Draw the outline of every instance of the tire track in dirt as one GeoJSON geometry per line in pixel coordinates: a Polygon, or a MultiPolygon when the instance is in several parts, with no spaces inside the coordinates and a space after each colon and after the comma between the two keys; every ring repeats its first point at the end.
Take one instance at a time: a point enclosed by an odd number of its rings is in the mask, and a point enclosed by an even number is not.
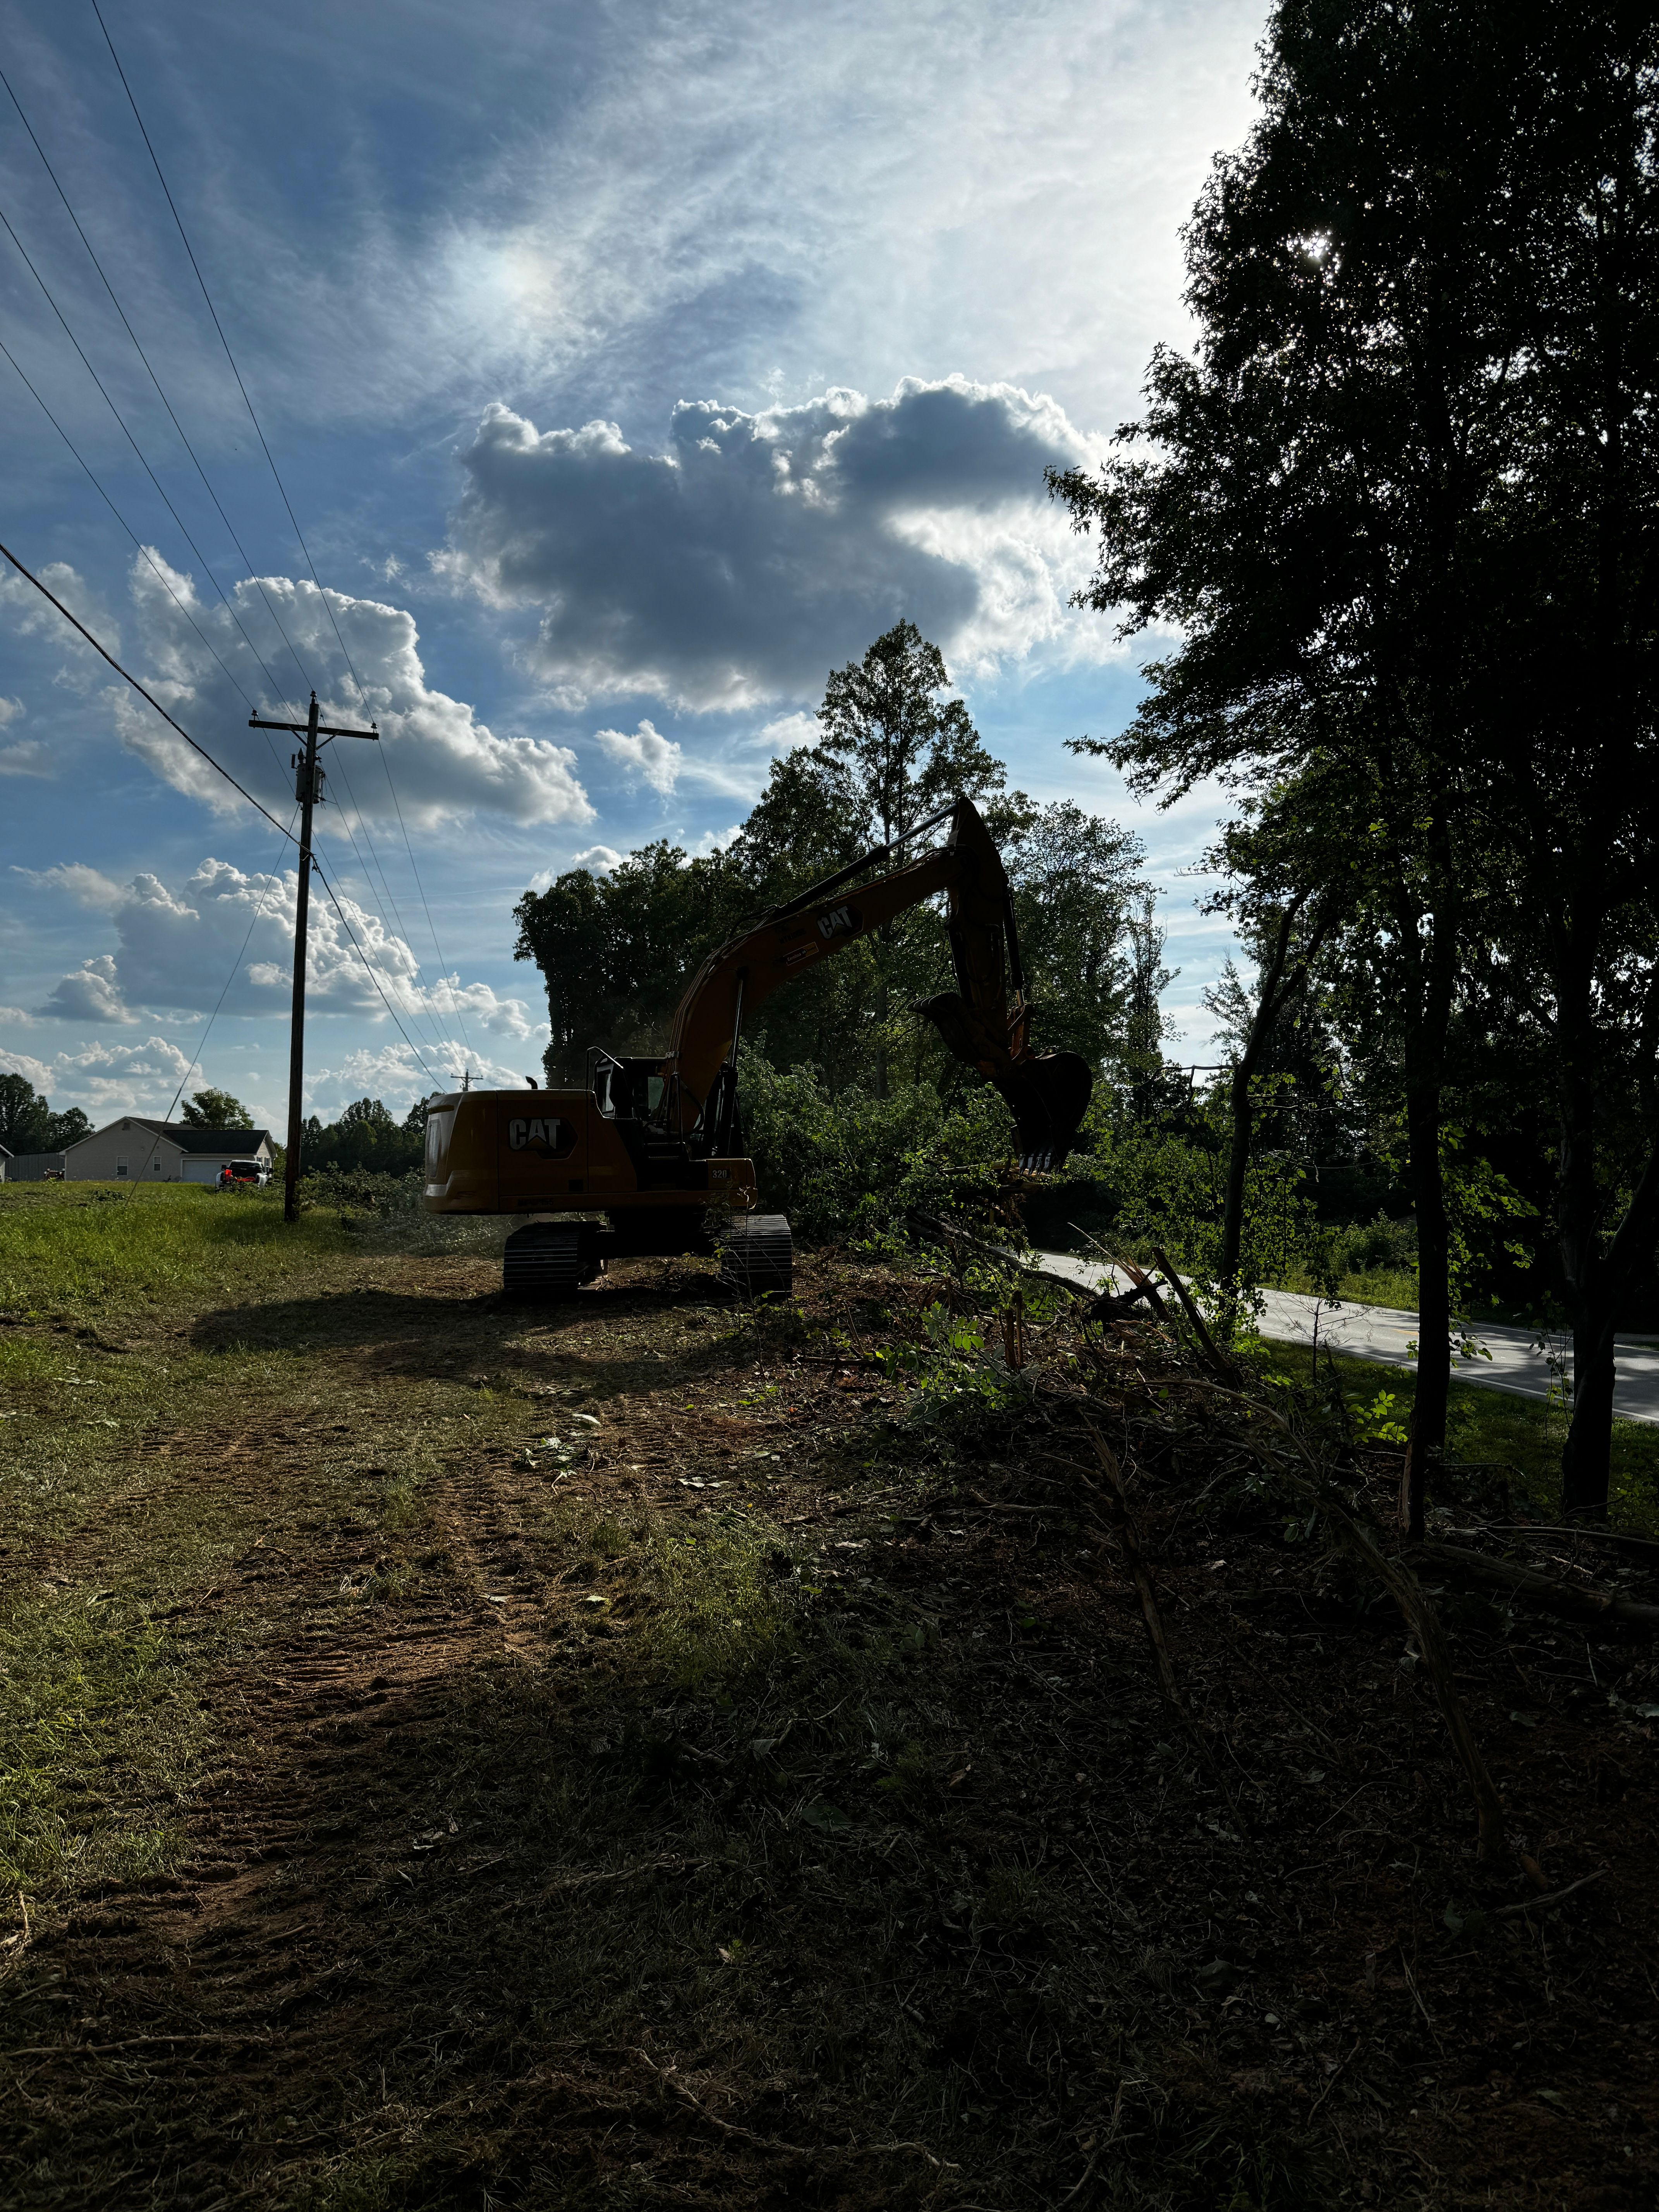
{"type": "MultiPolygon", "coordinates": [[[[313,1532],[276,1587],[259,1594],[269,1611],[252,1665],[238,1664],[203,1687],[203,1701],[226,1716],[231,1744],[185,1818],[186,1853],[172,1875],[106,1889],[45,1926],[9,1975],[14,2016],[28,2021],[16,2081],[24,2118],[4,2194],[13,2204],[129,2205],[135,2169],[150,2177],[157,2205],[212,2204],[237,2178],[276,2177],[301,2145],[287,2124],[298,2086],[350,2080],[371,2044],[395,2039],[362,1936],[392,1891],[421,1885],[436,1859],[453,1881],[495,1862],[432,1811],[421,1745],[443,1724],[467,1672],[539,1638],[485,1599],[523,1534],[518,1501],[502,1492],[504,1473],[484,1463],[459,1465],[429,1484],[428,1505],[459,1571],[399,1600],[364,1601],[378,1547],[356,1528],[313,1532]],[[121,2174],[53,2170],[53,2150],[90,2141],[125,2147],[121,2174]]],[[[188,1432],[192,1467],[170,1469],[173,1483],[218,1482],[240,1461],[256,1476],[252,1430],[188,1432]]],[[[225,1571],[226,1588],[170,1610],[203,1621],[232,1609],[231,1581],[264,1578],[274,1557],[264,1537],[225,1571]]],[[[80,1578],[96,1568],[79,1540],[54,1547],[80,1578]]]]}

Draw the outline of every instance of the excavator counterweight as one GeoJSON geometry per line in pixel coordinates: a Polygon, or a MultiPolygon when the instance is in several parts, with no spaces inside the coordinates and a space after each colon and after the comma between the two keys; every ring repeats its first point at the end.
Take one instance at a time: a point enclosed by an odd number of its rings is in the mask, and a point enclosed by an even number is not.
{"type": "Polygon", "coordinates": [[[1075,1053],[1034,1054],[1011,895],[1001,859],[977,810],[965,799],[756,921],[708,957],[689,983],[675,1012],[665,1054],[623,1057],[595,1049],[583,1091],[467,1091],[428,1101],[424,1202],[430,1212],[532,1217],[507,1242],[504,1282],[511,1294],[544,1298],[571,1294],[613,1255],[720,1251],[726,1276],[748,1295],[790,1288],[792,1259],[787,1221],[758,1214],[755,1169],[743,1153],[737,1110],[737,1061],[744,1024],[771,994],[907,910],[942,892],[957,988],[918,1004],[956,1058],[975,1067],[999,1090],[1014,1115],[1023,1167],[1036,1173],[1059,1166],[1073,1145],[1092,1091],[1089,1065],[1075,1053]],[[869,876],[926,830],[950,820],[947,842],[883,874],[869,876]]]}

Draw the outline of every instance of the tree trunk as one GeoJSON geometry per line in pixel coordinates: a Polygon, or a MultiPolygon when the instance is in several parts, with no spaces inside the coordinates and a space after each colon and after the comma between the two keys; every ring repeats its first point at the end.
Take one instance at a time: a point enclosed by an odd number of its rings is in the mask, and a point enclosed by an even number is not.
{"type": "Polygon", "coordinates": [[[1224,1337],[1230,1342],[1235,1331],[1238,1304],[1244,1287],[1240,1279],[1243,1206],[1253,1131],[1252,1083],[1262,1053],[1292,986],[1285,985],[1284,974],[1292,927],[1303,898],[1300,895],[1283,912],[1268,963],[1261,976],[1255,1013],[1231,1083],[1231,1136],[1224,1200],[1218,1275],[1223,1300],[1222,1326],[1224,1337]]]}
{"type": "Polygon", "coordinates": [[[1441,1090],[1437,1080],[1413,1086],[1407,1091],[1407,1119],[1418,1231],[1419,1303],[1418,1374],[1400,1496],[1400,1524],[1412,1541],[1422,1540],[1427,1478],[1443,1457],[1450,1371],[1449,1234],[1439,1148],[1441,1090]]]}
{"type": "Polygon", "coordinates": [[[1610,1481],[1611,1431],[1616,1371],[1615,1333],[1619,1307],[1640,1263],[1651,1255],[1659,1233],[1659,1146],[1651,1151],[1612,1245],[1604,1255],[1597,1250],[1594,1170],[1579,1164],[1588,1145],[1573,1147],[1577,1157],[1569,1161],[1569,1142],[1563,1141],[1563,1261],[1569,1270],[1569,1308],[1573,1327],[1573,1411],[1562,1461],[1562,1510],[1566,1519],[1602,1521],[1607,1518],[1610,1481]],[[1569,1216],[1575,1232],[1570,1261],[1567,1232],[1569,1216]]]}
{"type": "Polygon", "coordinates": [[[1432,823],[1428,841],[1433,899],[1429,942],[1422,945],[1419,918],[1402,885],[1398,906],[1401,947],[1408,959],[1404,1060],[1407,1122],[1419,1241],[1419,1304],[1418,1376],[1400,1492],[1399,1523],[1413,1541],[1423,1535],[1427,1477],[1443,1458],[1450,1374],[1449,1231],[1439,1143],[1444,1061],[1461,933],[1459,894],[1447,824],[1443,817],[1432,823]]]}

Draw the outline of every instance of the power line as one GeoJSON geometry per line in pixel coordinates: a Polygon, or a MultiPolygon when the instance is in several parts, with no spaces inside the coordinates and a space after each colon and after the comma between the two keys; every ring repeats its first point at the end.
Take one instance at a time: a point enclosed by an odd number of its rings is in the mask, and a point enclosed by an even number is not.
{"type": "MultiPolygon", "coordinates": [[[[249,649],[252,653],[275,691],[281,695],[273,675],[258,653],[207,558],[202,552],[138,443],[134,434],[84,350],[42,275],[25,247],[3,209],[0,209],[0,221],[48,303],[109,410],[191,550],[229,612],[249,649]]],[[[240,691],[242,688],[230,674],[227,665],[220,658],[220,666],[240,691]]],[[[198,634],[208,641],[198,625],[198,634]]],[[[60,434],[65,434],[59,424],[60,434]]]]}
{"type": "MultiPolygon", "coordinates": [[[[226,334],[129,81],[96,0],[92,0],[93,9],[210,314],[310,573],[364,709],[370,709],[367,693],[313,557],[226,334]]],[[[389,762],[384,751],[381,756],[400,830],[437,957],[441,977],[445,974],[445,964],[430,908],[421,881],[393,784],[389,762]]],[[[452,988],[449,995],[470,1056],[471,1048],[465,1021],[452,988]]],[[[371,853],[374,846],[366,821],[353,796],[352,801],[371,853]]],[[[396,907],[382,864],[380,870],[383,890],[396,915],[396,907]]],[[[396,919],[407,943],[409,933],[398,915],[396,919]]]]}
{"type": "MultiPolygon", "coordinates": [[[[310,678],[258,574],[173,406],[143,345],[140,342],[100,259],[9,79],[0,70],[0,81],[8,94],[86,251],[151,381],[246,568],[259,591],[276,628],[307,687],[310,678]]],[[[248,642],[271,683],[274,696],[288,703],[269,668],[249,638],[248,642]]],[[[198,555],[205,569],[208,566],[204,556],[198,555]]]]}
{"type": "MultiPolygon", "coordinates": [[[[292,832],[274,816],[178,723],[139,681],[129,672],[57,596],[1,542],[0,555],[46,599],[100,655],[198,754],[289,842],[298,843],[292,832]]],[[[437,1082],[382,988],[377,973],[360,944],[321,866],[313,857],[313,862],[340,921],[395,1025],[428,1080],[437,1082]]]]}
{"type": "Polygon", "coordinates": [[[419,1048],[405,1030],[395,1008],[381,987],[378,975],[358,941],[331,884],[313,853],[312,864],[322,883],[337,917],[357,952],[388,1013],[428,1080],[436,1085],[438,1080],[424,1060],[419,1048]]]}
{"type": "Polygon", "coordinates": [[[322,599],[364,708],[369,703],[317,570],[206,283],[128,80],[96,0],[92,0],[93,9],[150,158],[220,340],[318,592],[322,599]]]}
{"type": "Polygon", "coordinates": [[[24,386],[44,412],[118,523],[220,667],[232,686],[252,708],[253,702],[175,591],[155,560],[113,501],[70,434],[4,342],[0,339],[0,349],[24,386]]]}
{"type": "MultiPolygon", "coordinates": [[[[158,714],[220,775],[258,812],[293,842],[292,836],[270,811],[250,793],[178,723],[139,681],[123,667],[90,631],[38,577],[21,562],[3,544],[0,544],[0,555],[50,602],[122,678],[150,705],[158,714]]],[[[7,352],[6,357],[10,361],[13,357],[7,352]]],[[[6,350],[0,343],[0,351],[6,350]]]]}
{"type": "MultiPolygon", "coordinates": [[[[367,692],[345,641],[328,592],[323,586],[304,534],[252,403],[222,324],[213,301],[203,272],[144,122],[131,87],[116,50],[97,0],[92,0],[92,4],[113,64],[155,172],[206,306],[270,471],[271,476],[294,530],[313,582],[327,615],[353,683],[358,691],[361,703],[366,711],[371,711],[367,692]]],[[[429,906],[419,878],[392,779],[389,763],[383,753],[382,757],[399,823],[415,878],[438,958],[441,975],[444,969],[444,963],[429,906]]],[[[346,787],[368,848],[380,869],[383,893],[392,909],[400,931],[408,943],[409,933],[397,912],[396,902],[392,894],[384,867],[374,851],[373,838],[362,809],[357,805],[347,778],[346,787]]],[[[469,1054],[471,1050],[464,1018],[457,1006],[456,1013],[469,1054]]],[[[351,842],[356,849],[356,839],[352,835],[351,842]]]]}

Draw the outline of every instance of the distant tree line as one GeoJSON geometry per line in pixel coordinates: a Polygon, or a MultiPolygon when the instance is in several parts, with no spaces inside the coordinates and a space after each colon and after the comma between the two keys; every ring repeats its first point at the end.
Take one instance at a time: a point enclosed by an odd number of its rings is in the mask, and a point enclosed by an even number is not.
{"type": "Polygon", "coordinates": [[[345,1108],[336,1121],[325,1125],[313,1115],[304,1124],[301,1158],[305,1173],[331,1169],[403,1176],[420,1168],[423,1158],[426,1102],[418,1102],[400,1123],[380,1100],[363,1097],[345,1108]]]}

